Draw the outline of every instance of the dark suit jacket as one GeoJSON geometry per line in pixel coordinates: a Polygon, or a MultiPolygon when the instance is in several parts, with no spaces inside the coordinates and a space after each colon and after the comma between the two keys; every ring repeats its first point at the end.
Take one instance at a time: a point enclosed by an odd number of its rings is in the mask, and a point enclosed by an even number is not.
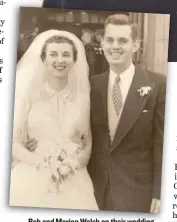
{"type": "Polygon", "coordinates": [[[105,189],[109,180],[112,201],[114,206],[113,210],[139,212],[149,212],[152,198],[160,199],[161,175],[162,163],[163,136],[165,101],[165,77],[160,75],[143,70],[139,65],[135,70],[135,74],[129,91],[117,129],[113,143],[111,145],[109,134],[107,108],[107,95],[109,71],[102,74],[94,76],[91,81],[91,123],[93,142],[91,158],[88,168],[94,187],[96,199],[100,209],[103,209],[103,201],[105,189]],[[144,86],[149,86],[153,89],[150,93],[142,98],[137,90],[144,86]]]}

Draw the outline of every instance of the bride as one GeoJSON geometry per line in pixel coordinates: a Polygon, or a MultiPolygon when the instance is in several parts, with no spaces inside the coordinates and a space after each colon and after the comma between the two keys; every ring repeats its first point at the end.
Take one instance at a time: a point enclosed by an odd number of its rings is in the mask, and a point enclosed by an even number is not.
{"type": "Polygon", "coordinates": [[[49,30],[37,36],[27,51],[17,65],[16,84],[16,92],[14,118],[14,126],[12,156],[13,156],[13,166],[11,171],[10,202],[10,206],[21,206],[61,208],[98,210],[94,195],[92,183],[87,171],[87,164],[89,160],[91,150],[90,115],[90,87],[88,77],[88,68],[83,43],[74,35],[65,31],[49,30]],[[25,146],[29,138],[35,138],[38,142],[37,148],[34,152],[30,152],[25,146]]]}

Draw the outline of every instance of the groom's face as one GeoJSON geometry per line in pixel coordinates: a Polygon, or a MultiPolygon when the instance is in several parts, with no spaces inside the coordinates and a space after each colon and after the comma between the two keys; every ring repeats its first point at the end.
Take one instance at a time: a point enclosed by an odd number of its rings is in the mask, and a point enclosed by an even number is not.
{"type": "Polygon", "coordinates": [[[132,39],[132,31],[131,26],[127,25],[120,25],[108,24],[105,28],[104,39],[103,37],[102,43],[102,47],[104,51],[105,56],[110,66],[125,65],[131,63],[133,54],[134,53],[138,50],[137,43],[137,41],[132,39]]]}

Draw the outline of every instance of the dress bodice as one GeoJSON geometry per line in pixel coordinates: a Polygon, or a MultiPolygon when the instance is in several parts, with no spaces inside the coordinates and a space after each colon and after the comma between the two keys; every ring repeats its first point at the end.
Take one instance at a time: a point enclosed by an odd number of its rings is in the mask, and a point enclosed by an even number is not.
{"type": "Polygon", "coordinates": [[[74,101],[71,93],[68,88],[66,88],[60,92],[57,92],[51,88],[47,83],[44,87],[33,94],[30,99],[30,104],[28,107],[27,121],[26,123],[27,133],[29,138],[35,138],[38,142],[38,146],[36,152],[40,153],[44,153],[47,149],[56,147],[62,144],[62,149],[64,144],[74,142],[78,143],[81,137],[78,128],[78,109],[74,101]]]}

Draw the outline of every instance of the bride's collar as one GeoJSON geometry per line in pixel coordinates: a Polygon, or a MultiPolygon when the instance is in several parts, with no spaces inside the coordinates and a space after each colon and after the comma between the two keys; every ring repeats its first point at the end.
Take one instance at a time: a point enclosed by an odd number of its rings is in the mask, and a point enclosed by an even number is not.
{"type": "Polygon", "coordinates": [[[68,86],[67,86],[63,89],[60,91],[58,91],[52,88],[48,82],[46,82],[44,86],[44,87],[46,91],[49,96],[49,97],[53,97],[54,96],[59,95],[65,98],[68,98],[71,94],[71,92],[68,86]]]}

